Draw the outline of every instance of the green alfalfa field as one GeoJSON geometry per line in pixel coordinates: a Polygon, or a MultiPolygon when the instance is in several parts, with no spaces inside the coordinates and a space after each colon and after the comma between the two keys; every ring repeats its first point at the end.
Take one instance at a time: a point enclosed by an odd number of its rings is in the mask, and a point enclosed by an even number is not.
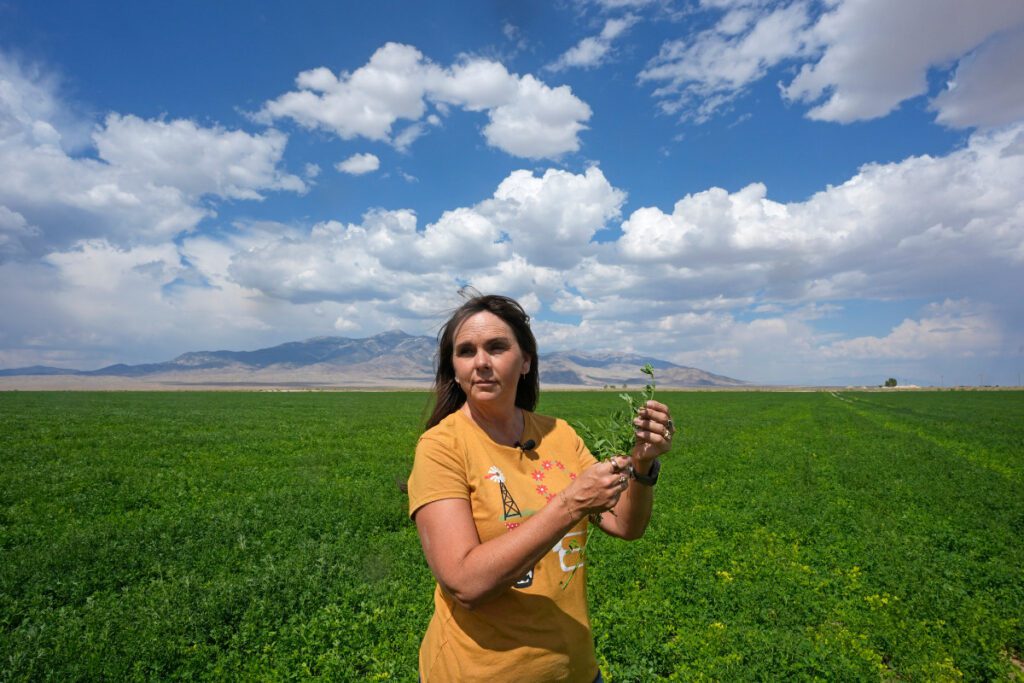
{"type": "MultiPolygon", "coordinates": [[[[428,396],[422,393],[10,393],[0,394],[0,680],[250,679],[415,680],[417,646],[431,612],[432,581],[396,481],[408,473],[428,396]]],[[[630,544],[597,535],[588,553],[588,580],[595,645],[607,680],[1023,680],[1016,661],[1024,654],[1024,392],[790,393],[658,391],[682,429],[661,473],[651,525],[645,538],[630,544]]],[[[574,420],[594,420],[618,407],[614,392],[562,393],[544,393],[539,410],[574,420]]]]}

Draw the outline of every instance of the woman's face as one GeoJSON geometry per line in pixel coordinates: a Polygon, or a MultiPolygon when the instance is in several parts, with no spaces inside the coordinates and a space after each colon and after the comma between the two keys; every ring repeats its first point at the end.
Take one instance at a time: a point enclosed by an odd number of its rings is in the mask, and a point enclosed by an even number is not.
{"type": "Polygon", "coordinates": [[[509,407],[514,406],[519,377],[529,372],[531,359],[525,356],[517,342],[512,328],[499,317],[487,311],[482,311],[466,319],[455,332],[453,352],[453,362],[456,379],[471,404],[507,403],[509,407]]]}

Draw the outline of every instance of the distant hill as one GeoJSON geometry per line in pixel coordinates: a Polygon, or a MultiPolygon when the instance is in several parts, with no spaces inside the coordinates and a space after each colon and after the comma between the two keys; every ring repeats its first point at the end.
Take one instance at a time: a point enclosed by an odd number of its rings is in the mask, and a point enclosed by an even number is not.
{"type": "MultiPolygon", "coordinates": [[[[41,366],[0,370],[0,376],[54,376],[139,378],[154,382],[182,385],[274,385],[331,386],[361,388],[428,385],[433,381],[436,340],[428,336],[413,336],[400,331],[390,331],[366,338],[319,337],[252,351],[198,351],[185,353],[170,361],[135,365],[117,364],[90,371],[73,370],[41,366]]],[[[746,385],[743,381],[637,354],[593,354],[575,351],[565,351],[540,355],[541,384],[586,387],[613,385],[641,385],[645,379],[638,369],[649,361],[655,369],[658,386],[665,387],[729,387],[746,385]]]]}
{"type": "Polygon", "coordinates": [[[591,354],[574,351],[541,354],[541,380],[543,384],[591,386],[620,385],[644,385],[647,379],[638,369],[648,362],[654,367],[656,383],[662,387],[724,387],[745,386],[746,382],[695,368],[676,365],[670,362],[636,354],[591,354]]]}

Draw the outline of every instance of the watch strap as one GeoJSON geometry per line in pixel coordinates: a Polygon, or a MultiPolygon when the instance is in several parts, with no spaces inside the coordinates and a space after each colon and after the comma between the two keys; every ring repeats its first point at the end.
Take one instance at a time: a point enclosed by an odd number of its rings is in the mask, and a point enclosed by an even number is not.
{"type": "Polygon", "coordinates": [[[652,463],[648,474],[644,475],[639,474],[634,468],[633,473],[633,478],[639,483],[648,486],[654,486],[657,482],[659,477],[661,466],[660,459],[655,458],[652,463]]]}

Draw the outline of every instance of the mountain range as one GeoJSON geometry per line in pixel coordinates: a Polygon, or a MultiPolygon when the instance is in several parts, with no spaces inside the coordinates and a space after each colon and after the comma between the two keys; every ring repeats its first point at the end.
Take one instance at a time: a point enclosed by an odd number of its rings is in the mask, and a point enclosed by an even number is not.
{"type": "MultiPolygon", "coordinates": [[[[135,365],[117,364],[89,371],[40,366],[0,370],[0,377],[65,376],[83,380],[89,378],[119,378],[182,386],[250,386],[378,388],[428,387],[433,379],[437,342],[433,337],[409,335],[397,329],[366,338],[318,337],[251,351],[198,351],[185,353],[170,361],[135,365]]],[[[637,354],[561,351],[540,355],[541,382],[543,386],[595,387],[645,384],[646,377],[638,369],[648,361],[654,367],[657,384],[662,387],[737,387],[747,385],[743,381],[637,354]]]]}

